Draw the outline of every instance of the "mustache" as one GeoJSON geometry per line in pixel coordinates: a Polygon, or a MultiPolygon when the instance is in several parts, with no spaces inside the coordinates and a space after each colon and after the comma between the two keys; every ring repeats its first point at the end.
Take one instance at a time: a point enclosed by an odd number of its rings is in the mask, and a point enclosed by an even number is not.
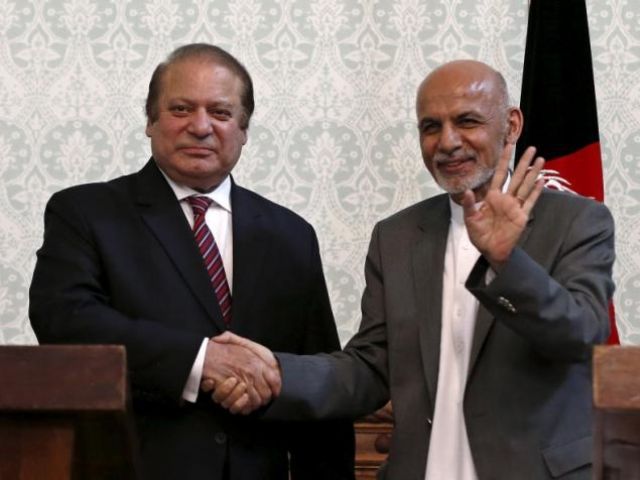
{"type": "Polygon", "coordinates": [[[443,153],[439,152],[434,155],[433,160],[437,164],[443,164],[456,162],[468,160],[472,160],[476,157],[470,152],[456,152],[452,154],[443,153]]]}

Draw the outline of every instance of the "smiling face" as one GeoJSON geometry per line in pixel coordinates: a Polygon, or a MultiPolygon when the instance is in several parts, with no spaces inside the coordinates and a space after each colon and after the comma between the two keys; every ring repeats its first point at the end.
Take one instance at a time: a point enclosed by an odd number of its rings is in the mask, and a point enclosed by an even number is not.
{"type": "Polygon", "coordinates": [[[151,140],[151,150],[157,165],[175,182],[202,191],[208,191],[220,184],[236,165],[247,138],[246,128],[241,127],[244,113],[241,102],[242,80],[229,69],[210,60],[191,58],[172,63],[163,74],[157,106],[158,113],[155,119],[147,124],[146,133],[151,140]]]}
{"type": "Polygon", "coordinates": [[[432,72],[423,82],[419,88],[416,105],[421,149],[424,163],[436,182],[459,203],[465,190],[472,189],[478,201],[484,198],[499,158],[507,143],[515,143],[521,131],[522,117],[519,109],[507,106],[508,97],[506,89],[497,73],[485,64],[473,61],[457,61],[446,64],[432,72]]]}

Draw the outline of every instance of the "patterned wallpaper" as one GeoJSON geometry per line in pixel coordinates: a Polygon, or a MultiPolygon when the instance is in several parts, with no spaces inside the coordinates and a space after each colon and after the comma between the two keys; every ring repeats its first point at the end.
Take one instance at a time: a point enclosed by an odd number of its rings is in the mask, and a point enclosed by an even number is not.
{"type": "MultiPolygon", "coordinates": [[[[364,255],[374,222],[409,204],[439,192],[421,163],[414,117],[414,92],[421,78],[442,61],[458,58],[479,58],[505,72],[514,102],[519,98],[527,14],[527,0],[112,0],[0,0],[0,344],[35,343],[27,318],[27,294],[38,246],[41,242],[43,205],[52,193],[68,185],[111,178],[137,170],[150,155],[144,131],[143,102],[151,69],[175,46],[194,41],[214,42],[230,50],[246,64],[256,83],[257,107],[248,142],[235,173],[236,181],[298,211],[315,225],[320,241],[326,274],[342,340],[346,341],[358,327],[364,255]]],[[[640,167],[640,3],[635,0],[588,0],[604,161],[606,200],[617,221],[616,305],[621,336],[624,343],[640,343],[640,167]]]]}

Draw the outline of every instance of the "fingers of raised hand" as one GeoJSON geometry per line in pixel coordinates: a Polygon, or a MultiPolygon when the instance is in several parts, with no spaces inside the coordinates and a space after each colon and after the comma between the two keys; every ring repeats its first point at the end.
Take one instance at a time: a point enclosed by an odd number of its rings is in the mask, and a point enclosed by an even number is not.
{"type": "Polygon", "coordinates": [[[540,173],[544,165],[544,160],[540,157],[535,157],[536,149],[533,147],[528,147],[522,156],[515,170],[508,188],[508,193],[513,196],[519,201],[520,205],[528,211],[533,207],[541,190],[541,184],[540,173]]]}
{"type": "Polygon", "coordinates": [[[474,216],[477,210],[476,207],[475,195],[472,190],[468,190],[464,192],[461,202],[461,206],[462,205],[465,218],[474,216]]]}
{"type": "Polygon", "coordinates": [[[535,181],[532,189],[526,198],[526,200],[522,203],[522,207],[524,211],[528,214],[534,206],[544,187],[544,179],[540,178],[535,181]]]}
{"type": "Polygon", "coordinates": [[[511,143],[507,143],[503,149],[497,164],[494,175],[492,179],[490,188],[500,190],[507,176],[511,159],[513,153],[514,145],[511,143]]]}
{"type": "Polygon", "coordinates": [[[527,173],[535,156],[536,148],[531,146],[525,150],[525,151],[519,160],[512,176],[510,184],[509,183],[508,193],[515,196],[520,187],[521,187],[527,173]]]}

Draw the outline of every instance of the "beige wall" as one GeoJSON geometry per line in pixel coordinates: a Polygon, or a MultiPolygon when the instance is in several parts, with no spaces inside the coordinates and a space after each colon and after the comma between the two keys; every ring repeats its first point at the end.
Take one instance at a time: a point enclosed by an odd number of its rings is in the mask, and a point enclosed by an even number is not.
{"type": "MultiPolygon", "coordinates": [[[[238,182],[298,211],[315,225],[320,239],[326,274],[343,342],[358,328],[364,255],[373,223],[406,205],[438,192],[422,165],[418,149],[413,108],[415,88],[422,77],[442,61],[462,57],[482,59],[505,72],[515,102],[519,97],[526,25],[527,0],[128,0],[0,0],[0,344],[35,343],[27,318],[27,292],[35,259],[34,253],[41,241],[43,207],[51,193],[68,185],[111,178],[140,168],[150,153],[144,133],[143,101],[150,72],[171,48],[192,41],[211,41],[231,50],[245,62],[256,83],[257,107],[248,143],[235,175],[238,182]]],[[[588,0],[604,161],[606,200],[617,221],[616,303],[622,340],[627,343],[640,343],[640,168],[640,2],[629,0],[588,0]]]]}

